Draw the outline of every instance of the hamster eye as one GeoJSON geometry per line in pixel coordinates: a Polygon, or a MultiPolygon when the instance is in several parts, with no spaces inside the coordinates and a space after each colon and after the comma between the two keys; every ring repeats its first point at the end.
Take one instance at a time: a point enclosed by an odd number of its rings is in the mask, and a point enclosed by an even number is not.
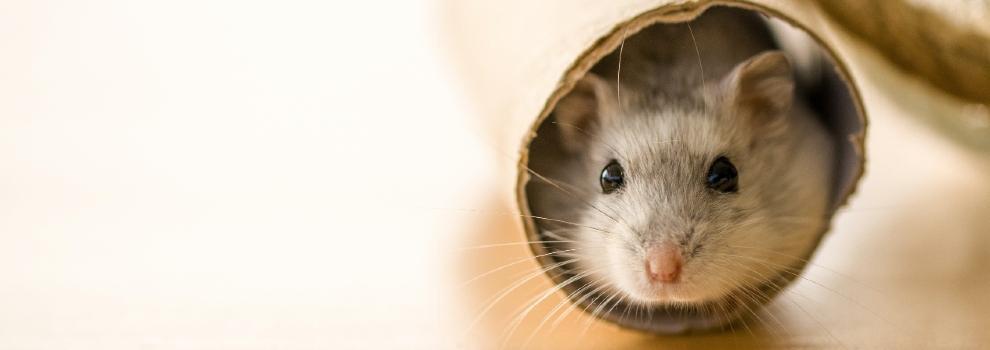
{"type": "Polygon", "coordinates": [[[730,162],[728,158],[721,156],[714,161],[710,167],[706,177],[707,187],[723,193],[734,193],[738,191],[738,175],[737,170],[734,165],[730,162]]]}
{"type": "Polygon", "coordinates": [[[600,181],[603,193],[609,194],[621,188],[624,184],[624,171],[621,165],[619,165],[617,161],[613,160],[602,170],[600,181]]]}

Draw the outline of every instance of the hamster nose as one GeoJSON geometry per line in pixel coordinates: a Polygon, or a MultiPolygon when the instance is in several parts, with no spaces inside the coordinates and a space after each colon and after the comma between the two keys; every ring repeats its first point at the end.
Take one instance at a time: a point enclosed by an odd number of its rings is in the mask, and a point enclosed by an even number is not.
{"type": "Polygon", "coordinates": [[[681,272],[681,268],[683,264],[683,258],[679,248],[671,244],[662,244],[648,249],[646,253],[646,270],[648,278],[653,282],[672,283],[677,281],[681,272]]]}

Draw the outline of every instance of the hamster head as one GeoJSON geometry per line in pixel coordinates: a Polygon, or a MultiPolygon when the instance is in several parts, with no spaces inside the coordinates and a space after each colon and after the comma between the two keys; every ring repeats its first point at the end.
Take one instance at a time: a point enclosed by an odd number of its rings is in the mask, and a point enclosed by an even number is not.
{"type": "Polygon", "coordinates": [[[574,243],[567,247],[576,261],[570,272],[598,286],[598,292],[634,307],[695,307],[701,312],[724,312],[729,314],[707,315],[704,328],[726,323],[743,304],[762,304],[785,283],[796,276],[827,222],[830,151],[808,141],[824,134],[824,128],[810,128],[794,115],[793,78],[787,58],[779,52],[766,52],[741,63],[719,81],[700,86],[675,99],[624,90],[618,93],[626,100],[618,101],[616,86],[591,73],[578,82],[573,91],[559,102],[555,112],[561,147],[579,163],[565,182],[581,197],[573,201],[579,225],[559,233],[574,243]]]}

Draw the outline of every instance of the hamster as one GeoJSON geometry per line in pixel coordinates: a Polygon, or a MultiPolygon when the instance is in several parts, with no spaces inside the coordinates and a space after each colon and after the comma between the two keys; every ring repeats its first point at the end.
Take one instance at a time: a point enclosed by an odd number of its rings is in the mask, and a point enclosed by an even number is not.
{"type": "Polygon", "coordinates": [[[623,325],[660,333],[673,333],[721,328],[759,308],[797,276],[828,224],[834,156],[829,132],[796,94],[793,69],[757,16],[736,10],[712,8],[689,24],[663,24],[649,27],[627,39],[622,48],[604,58],[558,102],[532,147],[553,150],[534,153],[528,165],[546,181],[533,181],[529,188],[532,213],[562,221],[540,223],[542,238],[557,252],[574,299],[589,311],[623,325]]]}

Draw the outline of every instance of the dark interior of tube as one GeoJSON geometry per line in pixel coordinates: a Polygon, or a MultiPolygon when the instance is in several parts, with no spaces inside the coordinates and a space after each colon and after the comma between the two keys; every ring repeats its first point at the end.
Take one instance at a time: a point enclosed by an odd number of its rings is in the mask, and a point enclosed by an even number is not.
{"type": "MultiPolygon", "coordinates": [[[[832,214],[845,201],[845,197],[860,175],[861,157],[853,136],[861,135],[862,122],[851,91],[833,57],[819,45],[817,41],[802,30],[786,22],[752,10],[717,6],[708,9],[701,16],[713,11],[731,12],[739,16],[756,17],[770,33],[779,49],[787,53],[795,69],[796,98],[804,100],[827,127],[836,150],[834,163],[837,170],[832,190],[831,207],[832,214]]],[[[554,115],[550,114],[537,129],[537,134],[529,145],[529,159],[527,165],[534,173],[552,177],[559,159],[566,157],[554,115]]],[[[525,186],[525,198],[532,215],[538,217],[554,217],[553,213],[549,213],[541,209],[556,205],[554,191],[567,191],[559,186],[549,186],[542,176],[530,176],[525,186]]],[[[665,314],[656,312],[650,320],[629,318],[620,314],[623,308],[619,307],[610,313],[605,313],[598,316],[623,325],[638,328],[647,328],[642,324],[662,322],[664,317],[692,317],[682,312],[665,314]]],[[[534,244],[533,251],[544,266],[561,263],[567,258],[546,253],[561,249],[552,243],[534,244]]],[[[539,233],[529,238],[553,242],[559,238],[546,236],[541,232],[555,226],[555,221],[533,220],[533,225],[539,233]]],[[[556,283],[574,276],[568,269],[551,269],[547,272],[556,283]]],[[[587,311],[596,305],[588,300],[580,301],[571,299],[587,311]]],[[[580,283],[574,283],[561,289],[570,295],[580,283]]],[[[656,23],[651,26],[684,26],[680,23],[656,23]]],[[[632,33],[627,39],[638,34],[632,33]]]]}

